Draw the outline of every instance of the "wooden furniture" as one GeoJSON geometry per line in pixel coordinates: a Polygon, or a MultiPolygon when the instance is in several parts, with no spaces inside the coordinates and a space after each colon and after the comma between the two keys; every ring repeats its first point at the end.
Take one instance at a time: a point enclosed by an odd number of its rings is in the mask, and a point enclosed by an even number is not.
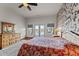
{"type": "Polygon", "coordinates": [[[1,22],[1,32],[4,33],[14,33],[14,27],[15,25],[11,23],[3,22],[1,22]]]}
{"type": "Polygon", "coordinates": [[[1,30],[0,35],[0,49],[5,48],[17,42],[17,40],[18,42],[20,38],[20,34],[19,33],[15,33],[14,28],[14,24],[10,23],[2,22],[0,24],[0,32],[1,30]]]}
{"type": "Polygon", "coordinates": [[[78,36],[79,36],[79,34],[73,31],[69,31],[72,33],[78,36]]]}
{"type": "Polygon", "coordinates": [[[34,37],[25,37],[26,40],[29,40],[33,38],[34,37]]]}
{"type": "Polygon", "coordinates": [[[57,35],[54,35],[56,36],[52,36],[55,37],[61,37],[57,35]]]}

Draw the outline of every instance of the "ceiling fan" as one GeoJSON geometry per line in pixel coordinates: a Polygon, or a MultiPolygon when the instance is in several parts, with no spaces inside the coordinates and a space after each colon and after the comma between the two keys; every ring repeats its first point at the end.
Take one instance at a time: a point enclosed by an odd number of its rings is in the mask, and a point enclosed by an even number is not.
{"type": "Polygon", "coordinates": [[[21,8],[25,6],[26,7],[31,11],[32,10],[30,6],[37,6],[39,4],[35,3],[23,3],[19,5],[18,8],[21,8]]]}

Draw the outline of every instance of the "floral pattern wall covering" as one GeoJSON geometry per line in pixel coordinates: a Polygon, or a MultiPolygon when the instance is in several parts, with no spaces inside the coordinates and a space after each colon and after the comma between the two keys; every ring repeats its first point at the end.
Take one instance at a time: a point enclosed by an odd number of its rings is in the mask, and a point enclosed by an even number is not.
{"type": "Polygon", "coordinates": [[[76,33],[77,34],[79,34],[79,4],[77,3],[64,3],[62,6],[62,7],[59,11],[57,15],[59,21],[60,20],[64,20],[64,22],[62,26],[63,27],[62,32],[64,32],[64,33],[72,31],[76,33]]]}

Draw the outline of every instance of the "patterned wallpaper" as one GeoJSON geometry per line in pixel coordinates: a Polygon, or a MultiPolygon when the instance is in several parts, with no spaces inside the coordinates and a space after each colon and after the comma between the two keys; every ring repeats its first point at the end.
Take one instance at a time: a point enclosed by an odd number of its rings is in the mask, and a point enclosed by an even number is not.
{"type": "Polygon", "coordinates": [[[73,31],[77,33],[79,33],[79,4],[77,3],[64,3],[60,10],[59,11],[57,15],[58,16],[58,20],[62,20],[63,22],[62,27],[63,25],[63,29],[66,31],[64,32],[69,31],[73,31]]]}

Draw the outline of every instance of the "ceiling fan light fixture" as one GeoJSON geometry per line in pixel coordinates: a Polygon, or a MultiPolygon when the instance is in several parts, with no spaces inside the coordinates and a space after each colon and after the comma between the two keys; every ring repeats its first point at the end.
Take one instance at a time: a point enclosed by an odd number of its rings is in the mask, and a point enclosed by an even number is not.
{"type": "Polygon", "coordinates": [[[28,0],[23,0],[23,4],[25,8],[26,7],[28,6],[27,1],[28,0]]]}
{"type": "Polygon", "coordinates": [[[27,0],[23,0],[22,4],[23,3],[28,3],[27,0]]]}
{"type": "Polygon", "coordinates": [[[22,2],[18,7],[19,8],[25,7],[31,11],[32,10],[30,6],[37,6],[37,3],[28,3],[27,0],[23,0],[23,4],[22,2]]]}
{"type": "Polygon", "coordinates": [[[24,7],[27,7],[29,5],[27,3],[23,3],[24,7]]]}

